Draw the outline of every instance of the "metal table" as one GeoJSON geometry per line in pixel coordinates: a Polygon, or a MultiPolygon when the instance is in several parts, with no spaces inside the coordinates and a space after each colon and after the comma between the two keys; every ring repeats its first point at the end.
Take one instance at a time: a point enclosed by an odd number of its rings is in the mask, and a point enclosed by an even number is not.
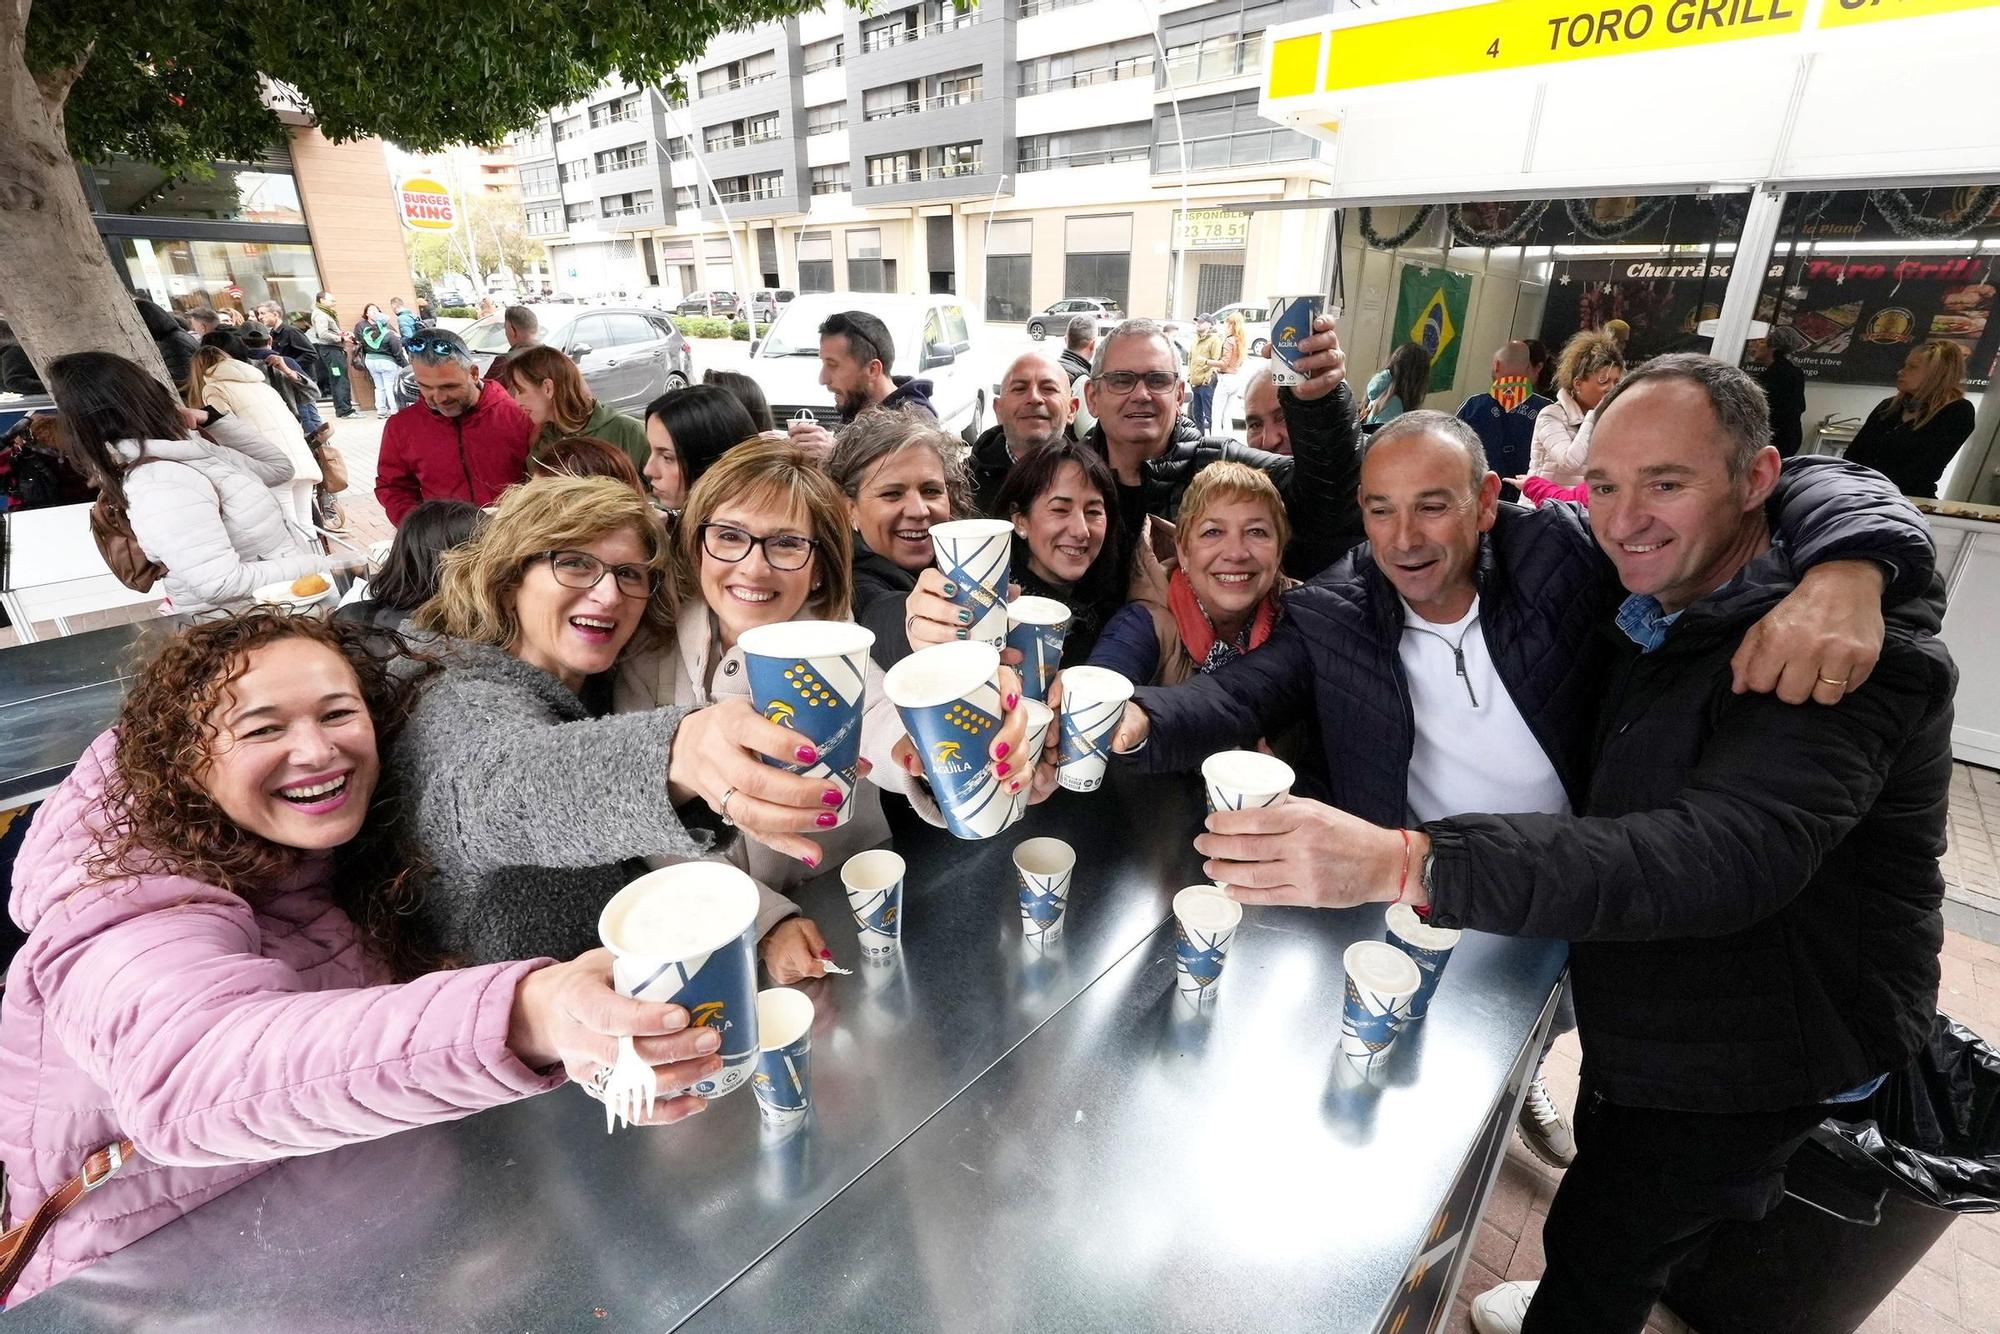
{"type": "Polygon", "coordinates": [[[0,811],[42,800],[65,777],[91,741],[115,719],[135,664],[144,654],[147,641],[177,630],[185,617],[153,618],[141,622],[0,648],[0,811]]]}
{"type": "Polygon", "coordinates": [[[601,1109],[573,1088],[471,1118],[280,1165],[0,1318],[0,1329],[591,1330],[942,1329],[1387,1328],[1401,1300],[1413,1331],[1444,1310],[1538,1046],[1564,953],[1555,943],[1467,938],[1423,1030],[1361,1089],[1330,1083],[1343,943],[1379,926],[1379,913],[1253,912],[1237,939],[1214,1011],[1190,1022],[1172,1010],[1170,894],[1200,877],[1189,839],[1201,812],[1193,781],[1118,773],[1100,794],[1061,794],[990,844],[899,827],[897,845],[910,862],[903,953],[887,968],[861,966],[836,876],[819,877],[799,897],[856,976],[814,982],[814,1115],[794,1136],[769,1138],[747,1093],[728,1097],[682,1127],[604,1136],[601,1109]],[[1080,851],[1065,941],[1045,957],[1022,946],[1009,851],[1033,834],[1061,835],[1080,851]]]}

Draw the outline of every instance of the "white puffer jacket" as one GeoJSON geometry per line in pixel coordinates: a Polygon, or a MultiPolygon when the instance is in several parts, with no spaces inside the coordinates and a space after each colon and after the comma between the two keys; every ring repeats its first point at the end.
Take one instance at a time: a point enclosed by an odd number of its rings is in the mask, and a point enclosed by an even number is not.
{"type": "Polygon", "coordinates": [[[318,484],[324,479],[305,441],[304,431],[296,415],[267,380],[261,367],[229,358],[213,366],[204,385],[202,404],[239,419],[263,438],[279,446],[293,465],[293,480],[318,484]]]}
{"type": "Polygon", "coordinates": [[[329,567],[328,557],[310,552],[268,488],[288,483],[293,468],[284,451],[232,416],[220,416],[207,431],[221,446],[196,437],[177,440],[120,441],[115,449],[129,465],[123,477],[129,522],[143,551],[169,571],[162,585],[168,597],[185,608],[200,604],[229,608],[247,605],[255,588],[329,567]]]}

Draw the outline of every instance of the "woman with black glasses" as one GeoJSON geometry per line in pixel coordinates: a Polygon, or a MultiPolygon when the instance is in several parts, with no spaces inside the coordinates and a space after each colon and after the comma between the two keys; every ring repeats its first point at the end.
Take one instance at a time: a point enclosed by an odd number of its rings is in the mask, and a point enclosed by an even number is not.
{"type": "MultiPolygon", "coordinates": [[[[785,440],[756,439],[729,450],[691,491],[678,531],[684,598],[673,642],[632,655],[617,671],[614,704],[618,711],[697,707],[751,695],[739,637],[754,627],[796,620],[850,620],[853,585],[846,499],[808,451],[785,440]]],[[[870,660],[861,750],[876,783],[911,797],[922,815],[935,811],[891,752],[904,732],[882,686],[882,669],[870,660]]],[[[878,791],[864,783],[853,792],[854,809],[848,823],[835,829],[832,814],[823,815],[822,866],[877,844],[889,836],[878,791]]],[[[812,867],[767,847],[738,843],[735,858],[761,885],[788,890],[812,874],[812,867]]],[[[1019,739],[1004,731],[1001,739],[1014,741],[1014,765],[999,760],[994,767],[1003,782],[1024,782],[1030,775],[1019,767],[1019,739]]],[[[799,929],[812,932],[803,974],[820,975],[824,943],[806,922],[799,929]]]]}
{"type": "MultiPolygon", "coordinates": [[[[646,498],[612,479],[549,477],[509,490],[474,540],[444,553],[439,591],[412,619],[436,637],[419,646],[443,666],[424,688],[390,762],[413,855],[433,872],[416,912],[428,941],[442,956],[464,965],[512,958],[569,957],[595,946],[602,905],[653,858],[698,858],[711,836],[684,823],[680,811],[704,803],[786,856],[819,858],[819,848],[802,834],[816,830],[828,785],[763,763],[763,756],[795,760],[799,736],[761,718],[744,698],[609,717],[610,675],[631,651],[673,642],[677,587],[668,539],[646,498]]],[[[803,977],[799,928],[771,930],[796,911],[778,895],[768,895],[758,923],[774,978],[803,977]]]]}

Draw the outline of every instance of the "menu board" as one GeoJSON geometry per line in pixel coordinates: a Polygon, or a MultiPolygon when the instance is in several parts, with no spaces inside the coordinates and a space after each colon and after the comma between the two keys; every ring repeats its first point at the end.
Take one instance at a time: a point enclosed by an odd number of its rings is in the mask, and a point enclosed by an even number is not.
{"type": "MultiPolygon", "coordinates": [[[[1968,354],[1966,389],[1985,389],[2000,351],[2000,318],[1996,318],[1996,262],[1989,256],[1867,254],[1843,257],[1816,256],[1773,261],[1762,287],[1756,318],[1772,325],[1793,327],[1806,344],[1793,358],[1810,380],[1887,386],[1912,348],[1933,338],[1957,342],[1968,354]]],[[[1556,263],[1540,335],[1554,350],[1578,329],[1599,328],[1615,317],[1632,325],[1627,358],[1636,361],[1667,351],[1707,350],[1708,340],[1695,333],[1700,321],[1718,316],[1732,261],[1685,256],[1652,255],[1556,263]]]]}

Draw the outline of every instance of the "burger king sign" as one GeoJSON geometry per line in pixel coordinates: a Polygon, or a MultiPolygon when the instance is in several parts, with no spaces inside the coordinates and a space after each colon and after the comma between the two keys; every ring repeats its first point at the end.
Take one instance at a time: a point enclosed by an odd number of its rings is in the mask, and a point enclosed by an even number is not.
{"type": "Polygon", "coordinates": [[[421,231],[450,231],[456,227],[455,205],[448,187],[434,179],[413,175],[400,181],[396,189],[398,210],[403,224],[407,229],[421,231]]]}

